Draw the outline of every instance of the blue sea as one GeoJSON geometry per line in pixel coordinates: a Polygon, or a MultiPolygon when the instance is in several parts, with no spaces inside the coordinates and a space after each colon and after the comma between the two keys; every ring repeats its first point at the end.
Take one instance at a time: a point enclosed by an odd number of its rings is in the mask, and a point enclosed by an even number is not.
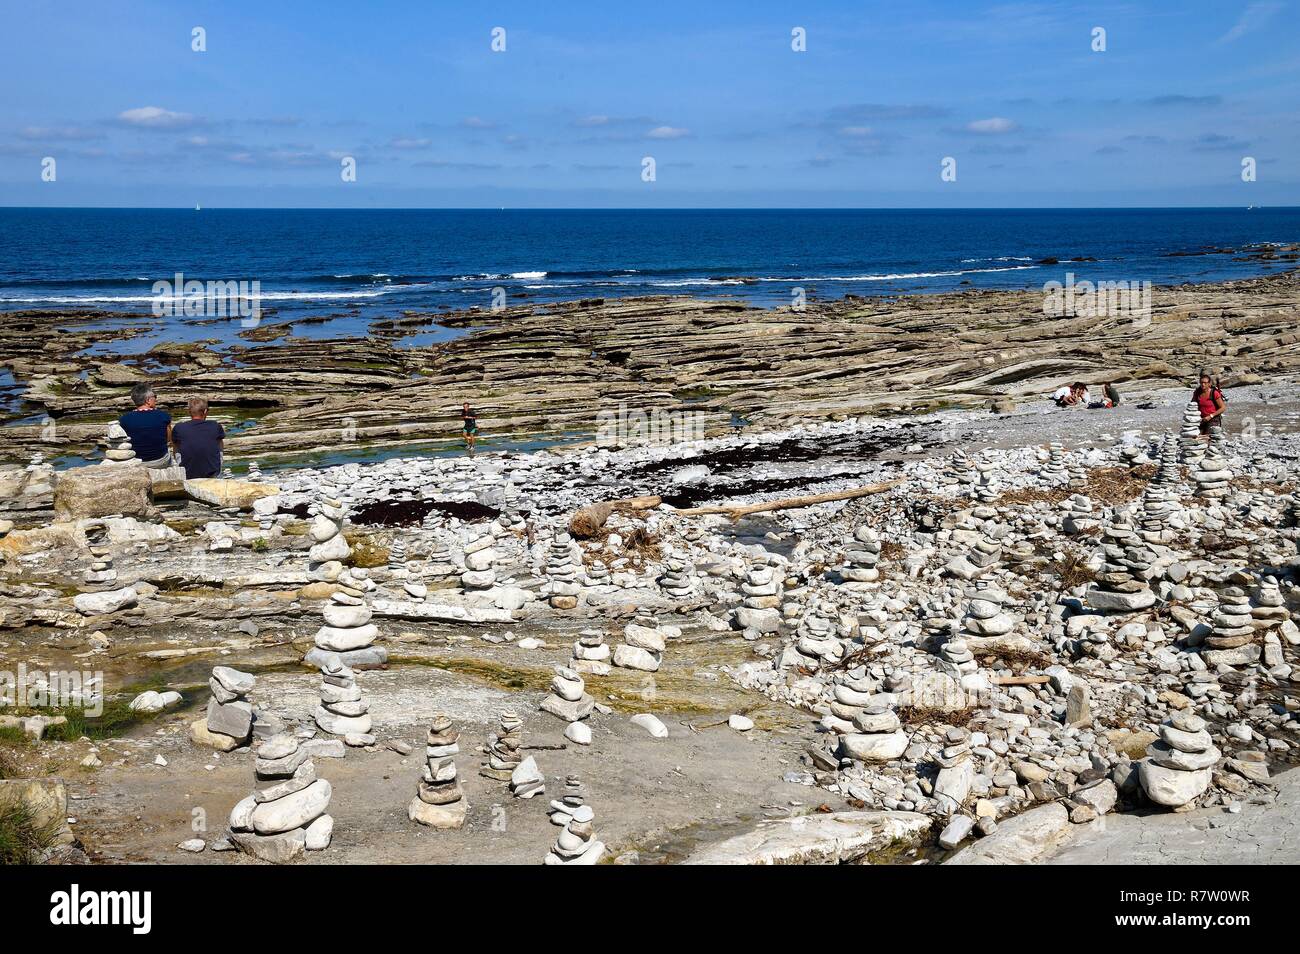
{"type": "MultiPolygon", "coordinates": [[[[965,288],[1040,288],[1048,281],[1123,280],[1173,284],[1254,276],[1292,266],[1254,261],[1243,248],[1300,241],[1300,209],[938,210],[200,210],[27,209],[0,209],[0,309],[75,308],[150,313],[154,283],[182,273],[186,280],[259,282],[263,323],[326,317],[330,320],[295,325],[294,334],[318,337],[362,334],[375,318],[491,306],[495,289],[503,290],[506,304],[656,294],[738,297],[766,306],[789,304],[797,287],[811,299],[950,291],[965,288]]],[[[174,318],[165,330],[113,349],[142,350],[161,340],[208,338],[234,343],[241,324],[174,318]]],[[[454,334],[436,327],[404,343],[425,344],[454,334]]]]}

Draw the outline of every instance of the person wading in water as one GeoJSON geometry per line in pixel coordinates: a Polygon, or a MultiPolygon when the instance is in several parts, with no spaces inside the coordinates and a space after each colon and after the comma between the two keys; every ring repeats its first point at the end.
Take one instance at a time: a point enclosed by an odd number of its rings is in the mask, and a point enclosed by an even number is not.
{"type": "Polygon", "coordinates": [[[462,411],[463,425],[463,434],[469,456],[474,456],[476,438],[478,433],[478,429],[476,412],[471,408],[468,402],[464,402],[462,411]]]}

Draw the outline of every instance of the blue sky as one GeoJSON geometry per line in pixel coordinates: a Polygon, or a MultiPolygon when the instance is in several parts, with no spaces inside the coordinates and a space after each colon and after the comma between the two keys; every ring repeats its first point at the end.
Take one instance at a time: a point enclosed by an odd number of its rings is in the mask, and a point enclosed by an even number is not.
{"type": "Polygon", "coordinates": [[[184,2],[4,0],[0,47],[0,205],[349,207],[1076,206],[1300,204],[1300,20],[1296,0],[1097,3],[853,2],[453,3],[314,0],[184,2]],[[943,157],[956,158],[957,181],[940,180],[943,157]],[[1242,157],[1256,159],[1257,181],[1241,181],[1242,157]],[[356,182],[341,179],[343,157],[356,160],[356,182]],[[206,30],[206,52],[191,50],[193,28],[206,30]],[[43,158],[55,159],[56,181],[41,181],[43,158]],[[790,48],[795,27],[806,30],[806,52],[790,48]],[[644,157],[655,159],[655,181],[641,180],[644,157]],[[1105,28],[1105,52],[1092,51],[1095,27],[1105,28]],[[496,27],[505,29],[505,51],[491,49],[496,27]]]}

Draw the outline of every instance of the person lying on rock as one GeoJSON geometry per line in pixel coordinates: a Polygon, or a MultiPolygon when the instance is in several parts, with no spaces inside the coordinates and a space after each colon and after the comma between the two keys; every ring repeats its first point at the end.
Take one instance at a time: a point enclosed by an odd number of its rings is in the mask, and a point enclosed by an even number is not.
{"type": "Polygon", "coordinates": [[[184,467],[186,479],[215,477],[220,474],[223,461],[223,445],[225,433],[221,423],[207,420],[209,402],[202,398],[192,398],[187,403],[190,420],[177,424],[172,430],[172,441],[184,467]]]}
{"type": "Polygon", "coordinates": [[[173,465],[169,445],[171,441],[171,418],[167,412],[158,408],[156,395],[149,385],[141,383],[132,388],[131,397],[135,410],[121,416],[118,423],[127,434],[137,457],[148,469],[163,469],[173,465]]]}

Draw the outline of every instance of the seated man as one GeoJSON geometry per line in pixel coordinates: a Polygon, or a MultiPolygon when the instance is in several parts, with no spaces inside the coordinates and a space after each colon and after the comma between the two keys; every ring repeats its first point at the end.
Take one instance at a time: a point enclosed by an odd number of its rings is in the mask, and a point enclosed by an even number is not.
{"type": "Polygon", "coordinates": [[[223,443],[225,435],[223,427],[217,422],[207,420],[208,400],[200,398],[193,398],[188,401],[190,420],[177,424],[172,430],[172,438],[175,449],[180,455],[187,479],[218,476],[221,470],[223,443]]]}
{"type": "Polygon", "coordinates": [[[163,469],[173,465],[169,447],[171,436],[171,419],[168,413],[157,408],[156,396],[148,384],[139,384],[132,388],[131,398],[136,409],[119,417],[119,424],[127,434],[137,458],[147,467],[153,469],[163,469]]]}

